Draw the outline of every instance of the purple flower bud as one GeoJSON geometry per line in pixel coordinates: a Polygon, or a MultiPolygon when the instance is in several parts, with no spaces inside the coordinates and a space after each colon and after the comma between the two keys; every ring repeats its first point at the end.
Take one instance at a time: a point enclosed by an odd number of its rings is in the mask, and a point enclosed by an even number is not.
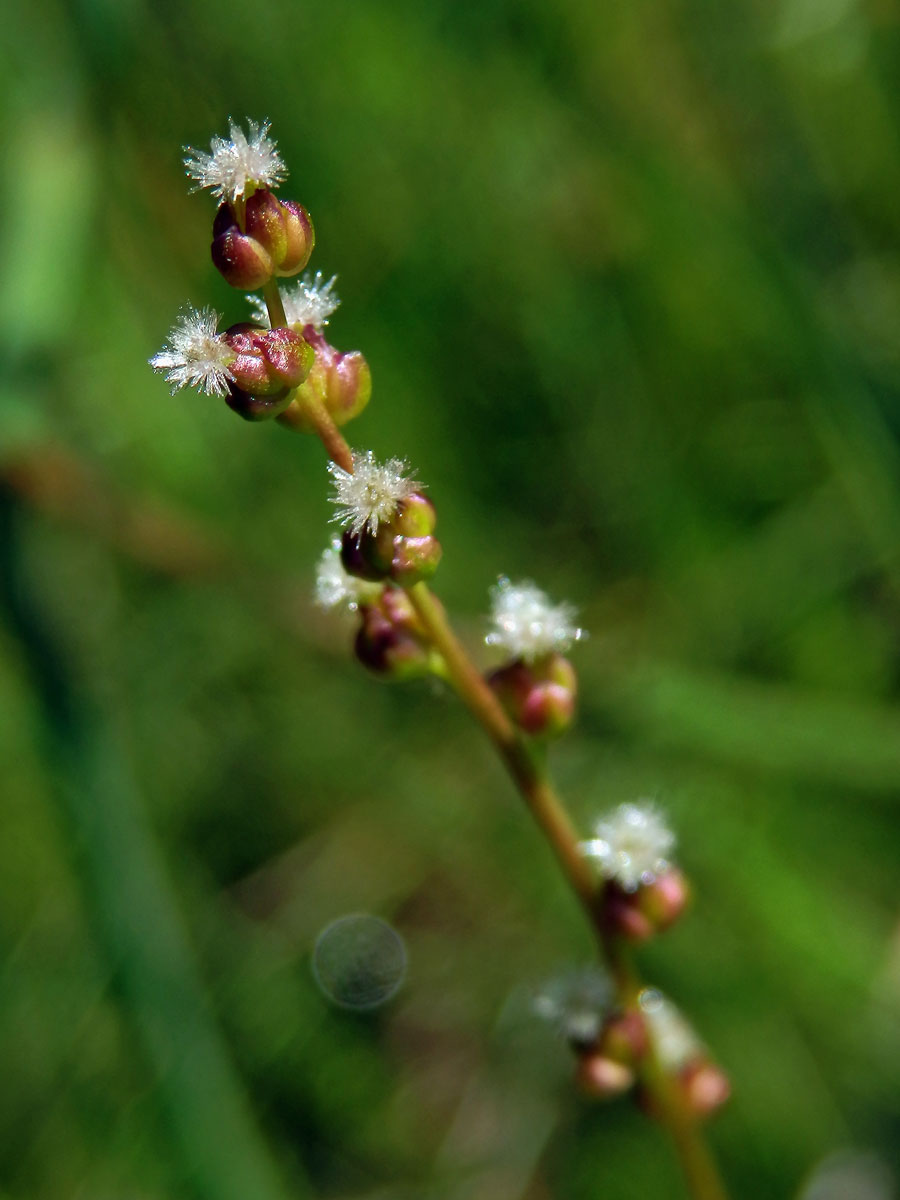
{"type": "Polygon", "coordinates": [[[345,571],[354,577],[375,582],[384,580],[387,576],[388,567],[382,564],[382,560],[373,553],[373,536],[364,529],[359,535],[345,529],[341,539],[341,561],[345,571]]]}

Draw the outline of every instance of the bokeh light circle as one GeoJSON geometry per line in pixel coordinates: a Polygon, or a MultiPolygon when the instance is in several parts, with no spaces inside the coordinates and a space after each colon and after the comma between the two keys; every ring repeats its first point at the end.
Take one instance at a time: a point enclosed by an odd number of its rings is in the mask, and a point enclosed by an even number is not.
{"type": "Polygon", "coordinates": [[[406,977],[407,955],[403,940],[394,928],[385,921],[370,914],[356,913],[340,917],[329,923],[318,935],[312,954],[312,971],[319,988],[332,1003],[342,1008],[358,1011],[367,1011],[381,1006],[394,996],[406,977]]]}

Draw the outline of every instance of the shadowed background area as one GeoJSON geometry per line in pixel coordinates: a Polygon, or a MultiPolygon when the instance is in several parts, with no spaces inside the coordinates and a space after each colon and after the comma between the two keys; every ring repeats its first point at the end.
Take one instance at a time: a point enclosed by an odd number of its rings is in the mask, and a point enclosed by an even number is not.
{"type": "Polygon", "coordinates": [[[408,457],[436,503],[445,557],[434,585],[478,653],[489,587],[501,571],[575,603],[592,638],[572,652],[583,685],[579,723],[552,758],[580,826],[622,801],[651,796],[669,813],[697,899],[684,923],[641,955],[646,974],[682,1006],[733,1078],[734,1099],[710,1130],[735,1198],[797,1196],[818,1160],[848,1146],[897,1166],[900,957],[896,874],[900,785],[900,389],[900,13],[889,1],[593,0],[335,0],[325,5],[31,0],[4,18],[0,431],[2,623],[0,627],[0,971],[0,1195],[5,1200],[285,1200],[534,1200],[681,1196],[668,1146],[629,1101],[595,1107],[573,1094],[566,1048],[532,1016],[528,996],[548,975],[591,956],[579,913],[483,737],[451,697],[425,686],[386,687],[353,663],[348,628],[310,605],[315,563],[329,535],[325,456],[315,440],[240,420],[219,401],[168,389],[147,367],[182,303],[210,303],[234,322],[247,310],[209,265],[210,196],[188,196],[179,149],[227,131],[227,116],[268,118],[292,175],[282,192],[308,206],[318,231],[311,268],[340,275],[330,340],[368,356],[373,402],[347,431],[353,445],[408,457]],[[317,935],[338,916],[373,912],[401,933],[408,958],[405,980],[386,1006],[362,1014],[328,1005],[309,966],[317,935]]]}

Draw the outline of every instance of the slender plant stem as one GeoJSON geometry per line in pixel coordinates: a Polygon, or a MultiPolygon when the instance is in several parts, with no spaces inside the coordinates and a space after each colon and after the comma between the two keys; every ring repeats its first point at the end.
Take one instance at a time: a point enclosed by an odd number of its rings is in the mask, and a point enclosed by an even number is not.
{"type": "Polygon", "coordinates": [[[592,870],[578,848],[578,837],[569,817],[546,776],[533,750],[515,729],[496,697],[471,661],[446,620],[443,610],[424,581],[409,589],[409,596],[430,638],[444,659],[449,677],[457,693],[493,741],[522,795],[551,845],[570,883],[589,912],[593,913],[597,892],[596,882],[592,870]]]}
{"type": "Polygon", "coordinates": [[[274,329],[287,327],[288,323],[282,297],[276,277],[272,276],[263,286],[263,298],[268,312],[270,327],[274,329]]]}
{"type": "MultiPolygon", "coordinates": [[[[568,881],[581,902],[598,937],[600,951],[612,975],[619,1003],[623,1009],[636,1009],[643,986],[625,942],[608,934],[601,919],[600,891],[592,869],[580,851],[578,835],[537,754],[517,730],[450,627],[442,607],[423,581],[410,588],[408,594],[426,631],[445,662],[447,679],[494,743],[516,785],[552,847],[568,881]]],[[[690,1195],[696,1200],[727,1200],[727,1193],[698,1122],[681,1100],[673,1080],[661,1063],[653,1046],[640,1065],[640,1078],[658,1122],[670,1133],[690,1195]]]]}

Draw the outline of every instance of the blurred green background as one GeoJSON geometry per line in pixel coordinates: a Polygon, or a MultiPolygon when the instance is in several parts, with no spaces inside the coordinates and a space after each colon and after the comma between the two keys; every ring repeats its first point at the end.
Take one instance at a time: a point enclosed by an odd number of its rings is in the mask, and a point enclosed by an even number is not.
{"type": "Polygon", "coordinates": [[[900,929],[897,923],[900,595],[900,9],[890,0],[612,0],[372,0],[251,4],[133,0],[35,0],[4,15],[0,431],[2,525],[0,938],[0,1194],[5,1199],[480,1200],[680,1197],[682,1188],[666,1142],[627,1101],[595,1108],[572,1094],[566,1049],[528,1015],[528,989],[591,952],[578,912],[482,736],[451,698],[426,687],[392,688],[362,674],[348,653],[348,629],[309,604],[314,565],[329,534],[324,455],[315,440],[241,422],[220,402],[168,389],[146,366],[183,302],[211,303],[234,322],[245,310],[208,264],[210,196],[187,196],[180,147],[203,146],[234,117],[267,117],[319,236],[311,267],[340,274],[331,341],[365,351],[374,373],[373,403],[348,431],[354,445],[409,457],[438,505],[445,559],[435,585],[477,650],[489,586],[502,571],[576,603],[592,638],[576,651],[584,695],[577,730],[553,752],[558,776],[581,826],[619,802],[650,795],[669,812],[697,898],[689,918],[641,957],[646,972],[686,1010],[734,1080],[734,1100],[710,1130],[735,1198],[796,1196],[815,1163],[838,1147],[860,1147],[898,1166],[900,929]],[[368,1017],[335,1010],[316,989],[308,965],[315,936],[335,916],[364,909],[389,919],[407,941],[409,978],[392,1003],[368,1017]]]}

